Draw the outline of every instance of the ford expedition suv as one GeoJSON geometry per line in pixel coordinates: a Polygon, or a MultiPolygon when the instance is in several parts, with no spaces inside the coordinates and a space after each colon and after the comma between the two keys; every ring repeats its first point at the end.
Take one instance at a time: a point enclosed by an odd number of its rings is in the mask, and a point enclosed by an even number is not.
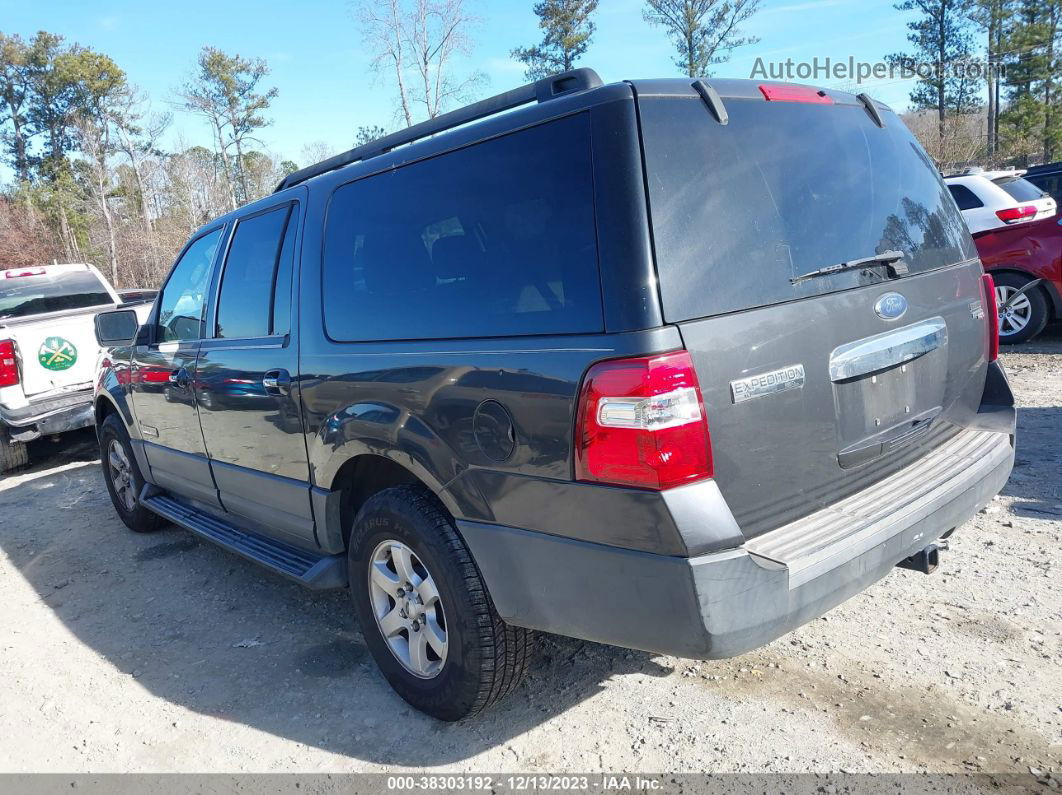
{"type": "Polygon", "coordinates": [[[120,311],[97,318],[98,339],[112,347],[97,386],[96,411],[105,481],[121,519],[136,532],[170,521],[313,588],[348,587],[366,644],[394,689],[417,708],[448,721],[475,713],[515,688],[528,662],[534,629],[687,658],[738,656],[820,615],[901,565],[932,570],[939,542],[999,492],[1012,468],[1015,413],[1007,380],[997,361],[996,296],[954,202],[926,154],[892,111],[865,96],[751,81],[652,80],[603,84],[591,70],[576,70],[494,97],[290,174],[272,195],[204,225],[181,252],[146,324],[120,311]]]}

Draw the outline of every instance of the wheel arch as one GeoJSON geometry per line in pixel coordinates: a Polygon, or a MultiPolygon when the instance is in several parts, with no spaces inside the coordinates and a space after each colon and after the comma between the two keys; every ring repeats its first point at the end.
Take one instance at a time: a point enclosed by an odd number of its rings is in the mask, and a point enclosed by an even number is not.
{"type": "Polygon", "coordinates": [[[346,549],[353,520],[361,506],[373,495],[387,488],[402,485],[414,485],[422,487],[438,498],[450,515],[455,516],[456,506],[452,498],[440,484],[436,484],[390,456],[374,453],[362,453],[349,458],[339,466],[328,487],[314,489],[314,499],[319,529],[318,535],[321,546],[332,553],[346,549]]]}

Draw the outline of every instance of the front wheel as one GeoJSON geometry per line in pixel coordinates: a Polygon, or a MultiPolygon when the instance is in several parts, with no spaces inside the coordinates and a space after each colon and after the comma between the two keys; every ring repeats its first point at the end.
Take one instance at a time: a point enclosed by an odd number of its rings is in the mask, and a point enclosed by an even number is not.
{"type": "Polygon", "coordinates": [[[144,485],[144,481],[132,451],[127,431],[117,414],[110,414],[102,424],[98,434],[101,459],[105,483],[115,509],[124,523],[134,532],[149,532],[157,529],[164,523],[161,518],[140,504],[138,497],[144,485]]]}
{"type": "Polygon", "coordinates": [[[496,613],[477,568],[449,516],[433,495],[417,486],[399,486],[379,492],[366,502],[354,520],[349,547],[349,581],[356,615],[369,649],[388,682],[412,706],[439,719],[452,721],[476,714],[515,689],[525,673],[533,645],[532,632],[505,624],[496,613]]]}
{"type": "Polygon", "coordinates": [[[996,300],[999,311],[999,330],[1000,342],[1006,344],[1018,344],[1026,342],[1040,333],[1048,323],[1048,307],[1047,298],[1043,291],[1037,286],[1016,297],[1014,295],[1031,280],[1027,278],[1010,273],[992,274],[996,287],[996,300]]]}

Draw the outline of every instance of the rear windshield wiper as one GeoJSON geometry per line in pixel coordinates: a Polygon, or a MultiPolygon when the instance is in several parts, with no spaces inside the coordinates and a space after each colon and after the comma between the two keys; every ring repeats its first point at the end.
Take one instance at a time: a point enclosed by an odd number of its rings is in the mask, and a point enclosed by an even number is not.
{"type": "Polygon", "coordinates": [[[813,278],[859,268],[876,265],[883,265],[887,267],[890,276],[895,278],[908,273],[910,269],[901,261],[906,255],[903,251],[890,250],[882,253],[821,268],[790,279],[791,283],[795,284],[813,278]]]}

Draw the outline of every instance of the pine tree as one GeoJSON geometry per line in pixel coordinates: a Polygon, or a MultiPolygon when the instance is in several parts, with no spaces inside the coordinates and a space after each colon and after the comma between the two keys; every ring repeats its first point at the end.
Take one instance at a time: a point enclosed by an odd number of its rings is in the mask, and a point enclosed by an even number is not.
{"type": "Polygon", "coordinates": [[[1008,66],[1005,78],[1008,106],[1001,118],[1000,134],[1014,153],[1026,156],[1039,155],[1046,161],[1053,160],[1062,149],[1062,115],[1056,107],[1062,87],[1062,53],[1059,48],[1059,38],[1062,33],[1062,0],[1022,0],[1005,46],[1013,55],[1013,60],[1008,66]]]}
{"type": "Polygon", "coordinates": [[[648,0],[643,16],[648,23],[664,28],[678,52],[674,64],[689,77],[709,76],[711,66],[727,62],[732,51],[739,47],[757,43],[759,39],[753,36],[741,36],[740,26],[759,9],[759,0],[648,0]]]}
{"type": "Polygon", "coordinates": [[[574,68],[575,63],[587,50],[596,27],[591,18],[598,6],[600,0],[542,0],[534,5],[534,12],[539,18],[539,26],[545,33],[540,44],[527,48],[516,48],[510,53],[513,58],[525,64],[525,75],[528,80],[536,80],[554,73],[568,71],[574,68]]]}
{"type": "Polygon", "coordinates": [[[914,52],[889,55],[891,62],[906,62],[933,67],[920,76],[910,95],[910,100],[916,108],[936,110],[940,151],[945,152],[946,119],[949,114],[969,113],[978,106],[977,81],[954,67],[970,59],[972,52],[972,38],[970,28],[970,0],[905,0],[893,7],[900,11],[917,11],[921,16],[907,24],[909,30],[908,39],[914,47],[914,52]]]}

